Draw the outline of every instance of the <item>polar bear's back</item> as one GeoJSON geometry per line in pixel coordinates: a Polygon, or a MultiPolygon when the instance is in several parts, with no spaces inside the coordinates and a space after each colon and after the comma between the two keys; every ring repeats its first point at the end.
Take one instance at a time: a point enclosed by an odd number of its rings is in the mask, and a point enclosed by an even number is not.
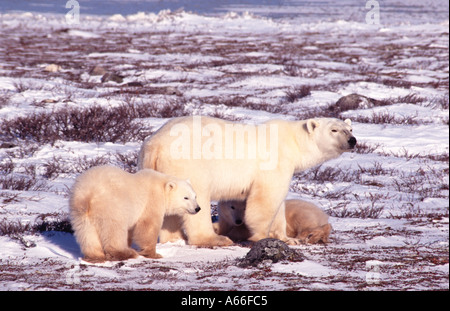
{"type": "Polygon", "coordinates": [[[306,201],[298,200],[286,200],[286,218],[287,220],[291,219],[297,223],[299,228],[306,229],[310,229],[322,226],[328,223],[328,215],[323,212],[322,210],[312,203],[306,201]]]}

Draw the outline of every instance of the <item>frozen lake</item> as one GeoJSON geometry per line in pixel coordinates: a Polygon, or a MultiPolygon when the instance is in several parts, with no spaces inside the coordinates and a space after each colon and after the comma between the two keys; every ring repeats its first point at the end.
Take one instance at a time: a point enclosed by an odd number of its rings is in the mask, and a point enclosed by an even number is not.
{"type": "MultiPolygon", "coordinates": [[[[107,15],[118,14],[127,15],[139,12],[151,12],[156,13],[162,10],[169,9],[173,11],[180,9],[203,15],[222,15],[228,12],[242,12],[246,11],[258,15],[277,19],[282,18],[297,20],[301,23],[307,23],[339,20],[364,22],[367,13],[366,4],[375,1],[349,0],[333,1],[329,0],[317,1],[293,0],[247,0],[243,1],[231,0],[219,1],[199,0],[79,0],[81,14],[98,15],[107,15]]],[[[446,0],[428,1],[411,0],[409,1],[381,0],[377,1],[379,5],[381,24],[418,24],[430,22],[441,22],[449,19],[449,4],[446,0]]],[[[68,12],[65,6],[68,1],[62,0],[31,0],[27,1],[3,0],[0,3],[0,13],[19,11],[64,14],[68,12]]]]}

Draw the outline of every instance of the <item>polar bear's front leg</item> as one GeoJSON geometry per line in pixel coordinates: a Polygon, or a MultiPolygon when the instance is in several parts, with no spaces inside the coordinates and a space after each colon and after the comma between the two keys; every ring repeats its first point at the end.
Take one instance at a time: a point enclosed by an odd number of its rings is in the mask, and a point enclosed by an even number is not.
{"type": "Polygon", "coordinates": [[[292,238],[287,236],[286,229],[287,225],[285,211],[285,201],[283,201],[271,225],[269,232],[269,237],[271,238],[275,238],[285,242],[286,244],[291,245],[296,245],[303,244],[301,240],[297,238],[292,238]]]}
{"type": "Polygon", "coordinates": [[[252,199],[250,196],[247,200],[247,205],[246,209],[245,222],[248,228],[251,233],[249,240],[255,242],[265,238],[269,238],[270,229],[273,221],[277,213],[280,202],[275,202],[271,200],[264,200],[252,199]]]}
{"type": "Polygon", "coordinates": [[[267,183],[254,184],[251,191],[247,199],[246,204],[245,222],[252,235],[248,240],[255,241],[270,237],[290,242],[286,234],[286,224],[284,199],[288,188],[282,185],[274,186],[267,183]],[[279,188],[274,190],[273,188],[279,188]]]}
{"type": "Polygon", "coordinates": [[[279,239],[284,241],[287,239],[286,228],[285,206],[284,200],[280,205],[276,214],[271,224],[269,231],[269,237],[279,239]]]}
{"type": "Polygon", "coordinates": [[[184,221],[184,228],[188,240],[188,244],[206,247],[215,246],[228,246],[234,243],[227,237],[215,233],[212,223],[211,216],[211,208],[209,196],[205,196],[198,193],[197,201],[201,209],[197,214],[193,215],[188,214],[183,217],[184,221]]]}

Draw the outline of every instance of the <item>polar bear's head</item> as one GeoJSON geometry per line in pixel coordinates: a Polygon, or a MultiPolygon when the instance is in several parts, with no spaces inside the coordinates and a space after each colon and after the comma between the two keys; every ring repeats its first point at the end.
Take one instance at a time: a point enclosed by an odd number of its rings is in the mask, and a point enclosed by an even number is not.
{"type": "Polygon", "coordinates": [[[306,129],[310,136],[312,136],[317,146],[325,158],[329,158],[329,159],[337,157],[344,152],[349,151],[355,147],[357,141],[356,140],[352,133],[351,120],[347,119],[344,121],[332,118],[317,118],[315,119],[308,119],[306,122],[306,129]]]}
{"type": "Polygon", "coordinates": [[[165,184],[166,200],[166,215],[182,215],[186,213],[195,214],[200,211],[200,207],[198,206],[196,198],[196,194],[188,180],[182,180],[175,179],[169,181],[165,184]]]}
{"type": "Polygon", "coordinates": [[[244,224],[245,218],[245,213],[246,201],[222,201],[218,203],[219,213],[219,221],[224,221],[230,225],[235,226],[239,226],[244,224]]]}

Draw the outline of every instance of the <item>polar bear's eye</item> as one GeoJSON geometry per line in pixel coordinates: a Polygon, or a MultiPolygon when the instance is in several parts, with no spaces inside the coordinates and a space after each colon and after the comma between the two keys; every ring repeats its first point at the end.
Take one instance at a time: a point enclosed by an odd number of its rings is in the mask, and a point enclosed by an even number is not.
{"type": "Polygon", "coordinates": [[[230,207],[233,211],[235,208],[234,206],[230,206],[230,207]]]}
{"type": "Polygon", "coordinates": [[[184,197],[185,201],[186,200],[190,199],[188,197],[184,197]]]}
{"type": "Polygon", "coordinates": [[[338,131],[336,129],[332,129],[332,133],[333,131],[334,133],[338,131]]]}

